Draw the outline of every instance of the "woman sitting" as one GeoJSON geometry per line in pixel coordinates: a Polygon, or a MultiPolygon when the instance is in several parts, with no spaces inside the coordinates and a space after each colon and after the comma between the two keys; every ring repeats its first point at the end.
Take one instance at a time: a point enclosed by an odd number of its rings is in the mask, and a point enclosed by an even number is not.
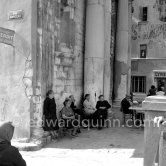
{"type": "Polygon", "coordinates": [[[100,95],[99,98],[99,100],[96,105],[96,108],[99,115],[98,117],[102,118],[98,120],[100,121],[98,122],[103,122],[99,124],[99,129],[103,128],[101,127],[104,126],[104,123],[107,118],[108,114],[108,110],[112,107],[111,106],[108,102],[107,100],[104,100],[104,96],[102,95],[100,95]]]}
{"type": "Polygon", "coordinates": [[[92,103],[90,101],[90,94],[86,94],[85,96],[85,100],[84,100],[83,104],[85,115],[90,116],[94,114],[96,110],[92,105],[92,103]]]}
{"type": "Polygon", "coordinates": [[[79,110],[75,104],[75,99],[73,95],[70,95],[69,98],[71,102],[71,106],[70,106],[74,112],[76,114],[82,116],[82,111],[80,109],[79,110]]]}
{"type": "Polygon", "coordinates": [[[51,90],[49,90],[46,95],[46,98],[44,102],[44,110],[43,114],[44,122],[45,122],[43,128],[45,131],[49,131],[52,137],[52,139],[56,139],[58,134],[57,135],[58,126],[58,122],[56,114],[56,105],[54,97],[54,92],[51,90]]]}
{"type": "Polygon", "coordinates": [[[92,127],[96,127],[97,123],[97,119],[98,120],[100,115],[98,113],[94,107],[93,106],[91,102],[90,101],[90,94],[86,94],[85,97],[85,99],[83,103],[84,111],[84,117],[85,119],[89,119],[90,121],[91,128],[92,127]]]}
{"type": "Polygon", "coordinates": [[[65,122],[65,126],[66,128],[71,129],[73,128],[72,134],[70,135],[74,136],[77,136],[77,131],[79,127],[78,119],[77,121],[75,118],[75,116],[73,111],[71,107],[69,106],[71,106],[71,102],[69,98],[66,98],[64,102],[64,106],[62,110],[61,109],[62,118],[65,122]]]}

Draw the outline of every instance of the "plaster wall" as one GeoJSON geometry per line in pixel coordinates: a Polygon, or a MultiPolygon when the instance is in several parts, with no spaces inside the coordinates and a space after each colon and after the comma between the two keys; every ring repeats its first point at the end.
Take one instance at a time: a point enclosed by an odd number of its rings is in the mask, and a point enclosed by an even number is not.
{"type": "Polygon", "coordinates": [[[0,42],[0,104],[0,121],[8,120],[12,121],[15,126],[15,132],[14,137],[17,138],[25,138],[23,137],[30,138],[30,129],[29,125],[30,121],[30,100],[32,96],[33,92],[32,87],[33,67],[31,59],[32,59],[31,48],[31,11],[32,7],[31,0],[21,1],[23,0],[1,0],[0,9],[0,27],[6,28],[15,31],[14,46],[7,45],[0,42]],[[23,19],[8,20],[8,11],[16,11],[18,10],[23,10],[23,19]]]}

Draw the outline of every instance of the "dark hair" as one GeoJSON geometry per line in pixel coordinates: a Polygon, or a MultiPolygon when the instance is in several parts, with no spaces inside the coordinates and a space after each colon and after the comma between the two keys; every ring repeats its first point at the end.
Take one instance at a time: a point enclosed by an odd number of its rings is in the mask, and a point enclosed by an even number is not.
{"type": "Polygon", "coordinates": [[[46,97],[50,97],[48,96],[53,93],[53,90],[48,90],[47,94],[46,92],[46,97]]]}
{"type": "Polygon", "coordinates": [[[90,97],[90,94],[85,94],[84,100],[86,100],[89,95],[90,97]]]}
{"type": "Polygon", "coordinates": [[[100,95],[98,98],[101,99],[99,98],[104,97],[104,95],[100,95]]]}
{"type": "Polygon", "coordinates": [[[151,89],[155,89],[155,86],[153,85],[152,84],[151,89]]]}
{"type": "Polygon", "coordinates": [[[70,100],[69,98],[68,98],[67,97],[63,103],[65,107],[66,105],[70,100]]]}

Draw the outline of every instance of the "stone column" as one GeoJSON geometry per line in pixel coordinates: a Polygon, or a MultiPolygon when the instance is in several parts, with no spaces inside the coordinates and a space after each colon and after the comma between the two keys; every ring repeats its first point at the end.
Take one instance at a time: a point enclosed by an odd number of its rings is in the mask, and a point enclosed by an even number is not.
{"type": "Polygon", "coordinates": [[[130,33],[131,13],[130,8],[131,2],[128,2],[131,0],[119,0],[118,7],[118,16],[117,31],[116,48],[115,67],[115,80],[114,85],[115,101],[119,102],[118,103],[124,98],[127,93],[130,93],[130,56],[131,52],[130,45],[131,36],[130,33]]]}
{"type": "Polygon", "coordinates": [[[91,94],[91,98],[94,105],[98,97],[101,94],[103,94],[104,70],[104,34],[105,36],[104,29],[104,0],[87,0],[86,19],[86,29],[85,48],[84,77],[84,91],[85,95],[87,93],[91,94]]]}

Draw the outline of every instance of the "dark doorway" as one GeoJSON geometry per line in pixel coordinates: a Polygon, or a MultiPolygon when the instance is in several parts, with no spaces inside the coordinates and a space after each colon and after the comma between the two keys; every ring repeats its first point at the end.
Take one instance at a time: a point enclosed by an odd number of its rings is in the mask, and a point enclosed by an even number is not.
{"type": "Polygon", "coordinates": [[[157,89],[161,89],[159,88],[164,87],[165,90],[166,88],[166,78],[157,78],[157,89]]]}

